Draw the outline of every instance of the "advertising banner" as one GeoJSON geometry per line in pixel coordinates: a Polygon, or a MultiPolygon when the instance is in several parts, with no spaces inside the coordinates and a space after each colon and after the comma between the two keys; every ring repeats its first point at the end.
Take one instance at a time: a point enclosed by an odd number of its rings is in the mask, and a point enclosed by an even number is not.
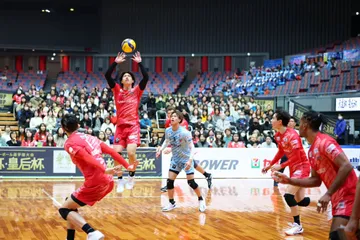
{"type": "Polygon", "coordinates": [[[264,63],[264,68],[274,68],[280,65],[282,68],[283,64],[283,59],[274,59],[272,60],[265,60],[264,63]]]}
{"type": "MultiPolygon", "coordinates": [[[[39,148],[23,147],[19,148],[9,147],[2,147],[0,150],[0,176],[7,177],[13,177],[17,176],[22,177],[82,177],[81,173],[72,162],[68,153],[60,148],[39,148]]],[[[156,152],[156,148],[139,148],[137,151],[137,159],[140,163],[137,167],[136,176],[141,177],[160,177],[162,173],[161,168],[161,157],[157,159],[155,158],[156,152]]],[[[103,155],[108,167],[114,167],[114,161],[109,155],[103,155]]],[[[127,160],[127,154],[125,151],[122,156],[127,160]]]]}
{"type": "Polygon", "coordinates": [[[343,53],[343,59],[347,61],[356,61],[360,60],[360,49],[354,49],[350,50],[344,50],[343,53]]]}

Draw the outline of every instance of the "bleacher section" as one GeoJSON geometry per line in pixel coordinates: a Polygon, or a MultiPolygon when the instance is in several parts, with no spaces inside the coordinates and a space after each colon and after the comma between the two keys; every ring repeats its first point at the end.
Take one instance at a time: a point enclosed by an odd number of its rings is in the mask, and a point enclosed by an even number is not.
{"type": "Polygon", "coordinates": [[[1,80],[1,88],[2,90],[15,91],[20,85],[21,87],[22,85],[23,89],[30,89],[31,85],[35,85],[38,89],[43,87],[45,83],[45,81],[47,77],[47,73],[46,71],[42,72],[42,74],[32,71],[26,72],[20,71],[22,72],[9,71],[5,72],[0,72],[0,76],[6,75],[7,81],[1,80]],[[8,82],[9,82],[13,83],[9,85],[8,82]]]}
{"type": "MultiPolygon", "coordinates": [[[[57,81],[57,86],[60,87],[65,83],[70,84],[68,85],[73,86],[76,84],[80,87],[87,86],[88,89],[93,89],[91,88],[97,87],[101,89],[107,87],[107,82],[102,72],[92,72],[88,73],[82,72],[68,72],[59,74],[57,81]]],[[[149,72],[149,81],[144,93],[152,92],[156,95],[166,93],[174,93],[179,86],[182,81],[184,77],[184,73],[159,73],[149,72]]],[[[137,85],[142,78],[142,75],[139,73],[135,73],[136,81],[137,85]]],[[[111,75],[114,79],[116,76],[116,71],[111,75]]]]}

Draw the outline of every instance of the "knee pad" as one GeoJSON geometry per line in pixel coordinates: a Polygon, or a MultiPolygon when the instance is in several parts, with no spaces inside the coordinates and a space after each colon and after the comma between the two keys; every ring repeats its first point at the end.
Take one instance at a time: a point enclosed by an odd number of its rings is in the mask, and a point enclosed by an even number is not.
{"type": "Polygon", "coordinates": [[[340,240],[340,237],[337,231],[334,231],[329,234],[329,239],[332,240],[340,240]]]}
{"type": "Polygon", "coordinates": [[[298,205],[295,199],[294,195],[293,195],[286,193],[284,196],[285,200],[289,207],[293,207],[298,205]]]}
{"type": "Polygon", "coordinates": [[[61,208],[58,210],[60,214],[64,220],[68,220],[67,219],[68,214],[72,211],[77,211],[77,209],[74,210],[66,208],[61,208]]]}
{"type": "Polygon", "coordinates": [[[190,179],[192,180],[188,180],[188,184],[191,188],[195,190],[198,186],[198,185],[195,181],[194,179],[190,179]]]}
{"type": "Polygon", "coordinates": [[[174,180],[168,179],[167,180],[167,189],[169,190],[174,189],[174,180]]]}
{"type": "Polygon", "coordinates": [[[299,205],[297,206],[305,207],[309,206],[310,202],[310,198],[309,197],[305,197],[304,199],[297,203],[299,205]]]}

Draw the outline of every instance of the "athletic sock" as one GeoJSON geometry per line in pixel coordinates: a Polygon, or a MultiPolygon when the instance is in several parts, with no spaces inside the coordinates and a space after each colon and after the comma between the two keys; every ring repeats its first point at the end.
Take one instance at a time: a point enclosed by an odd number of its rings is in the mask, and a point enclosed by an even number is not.
{"type": "Polygon", "coordinates": [[[136,172],[131,171],[130,173],[129,171],[129,175],[130,177],[134,177],[135,173],[136,172]]]}
{"type": "Polygon", "coordinates": [[[169,199],[169,202],[174,205],[175,203],[174,199],[169,199]]]}
{"type": "Polygon", "coordinates": [[[83,231],[88,234],[95,231],[90,225],[86,223],[82,228],[83,231]]]}
{"type": "Polygon", "coordinates": [[[123,177],[122,176],[118,176],[118,179],[123,179],[123,177]]]}
{"type": "Polygon", "coordinates": [[[75,238],[75,230],[73,229],[67,229],[67,240],[74,240],[75,238]]]}
{"type": "Polygon", "coordinates": [[[298,224],[299,226],[300,224],[300,217],[298,214],[297,216],[293,216],[294,220],[294,222],[298,224]]]}
{"type": "Polygon", "coordinates": [[[211,176],[212,175],[206,172],[205,171],[203,175],[207,178],[211,176]]]}
{"type": "Polygon", "coordinates": [[[199,201],[203,200],[203,198],[204,197],[200,196],[198,198],[199,201]]]}

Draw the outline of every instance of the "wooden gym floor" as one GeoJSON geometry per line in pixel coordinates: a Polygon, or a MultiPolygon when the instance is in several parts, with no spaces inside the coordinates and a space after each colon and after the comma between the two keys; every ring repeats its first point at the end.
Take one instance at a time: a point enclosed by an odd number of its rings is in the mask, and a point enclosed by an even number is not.
{"type": "MultiPolygon", "coordinates": [[[[175,181],[175,199],[178,204],[178,208],[168,213],[161,212],[161,207],[167,203],[167,194],[159,191],[160,187],[165,184],[165,180],[142,180],[138,179],[132,191],[126,190],[123,194],[116,193],[116,189],[104,199],[93,207],[84,207],[79,212],[83,215],[90,225],[104,233],[107,239],[161,239],[208,239],[248,240],[259,239],[263,240],[296,239],[327,239],[330,223],[327,219],[326,214],[318,214],[315,209],[315,203],[324,192],[323,188],[308,189],[307,193],[313,199],[310,207],[301,209],[301,218],[305,232],[301,235],[293,237],[286,237],[283,232],[292,218],[289,214],[289,210],[282,198],[285,189],[283,185],[273,189],[271,180],[213,179],[213,189],[208,191],[205,179],[197,180],[207,204],[208,208],[206,213],[199,213],[198,208],[197,198],[187,184],[186,180],[180,179],[175,181]]],[[[66,223],[57,212],[56,202],[62,203],[75,189],[81,185],[82,181],[48,181],[42,180],[13,181],[8,180],[0,182],[1,195],[0,206],[0,239],[25,240],[66,240],[66,223]]],[[[86,235],[81,231],[76,231],[76,239],[86,239],[86,235]]]]}

